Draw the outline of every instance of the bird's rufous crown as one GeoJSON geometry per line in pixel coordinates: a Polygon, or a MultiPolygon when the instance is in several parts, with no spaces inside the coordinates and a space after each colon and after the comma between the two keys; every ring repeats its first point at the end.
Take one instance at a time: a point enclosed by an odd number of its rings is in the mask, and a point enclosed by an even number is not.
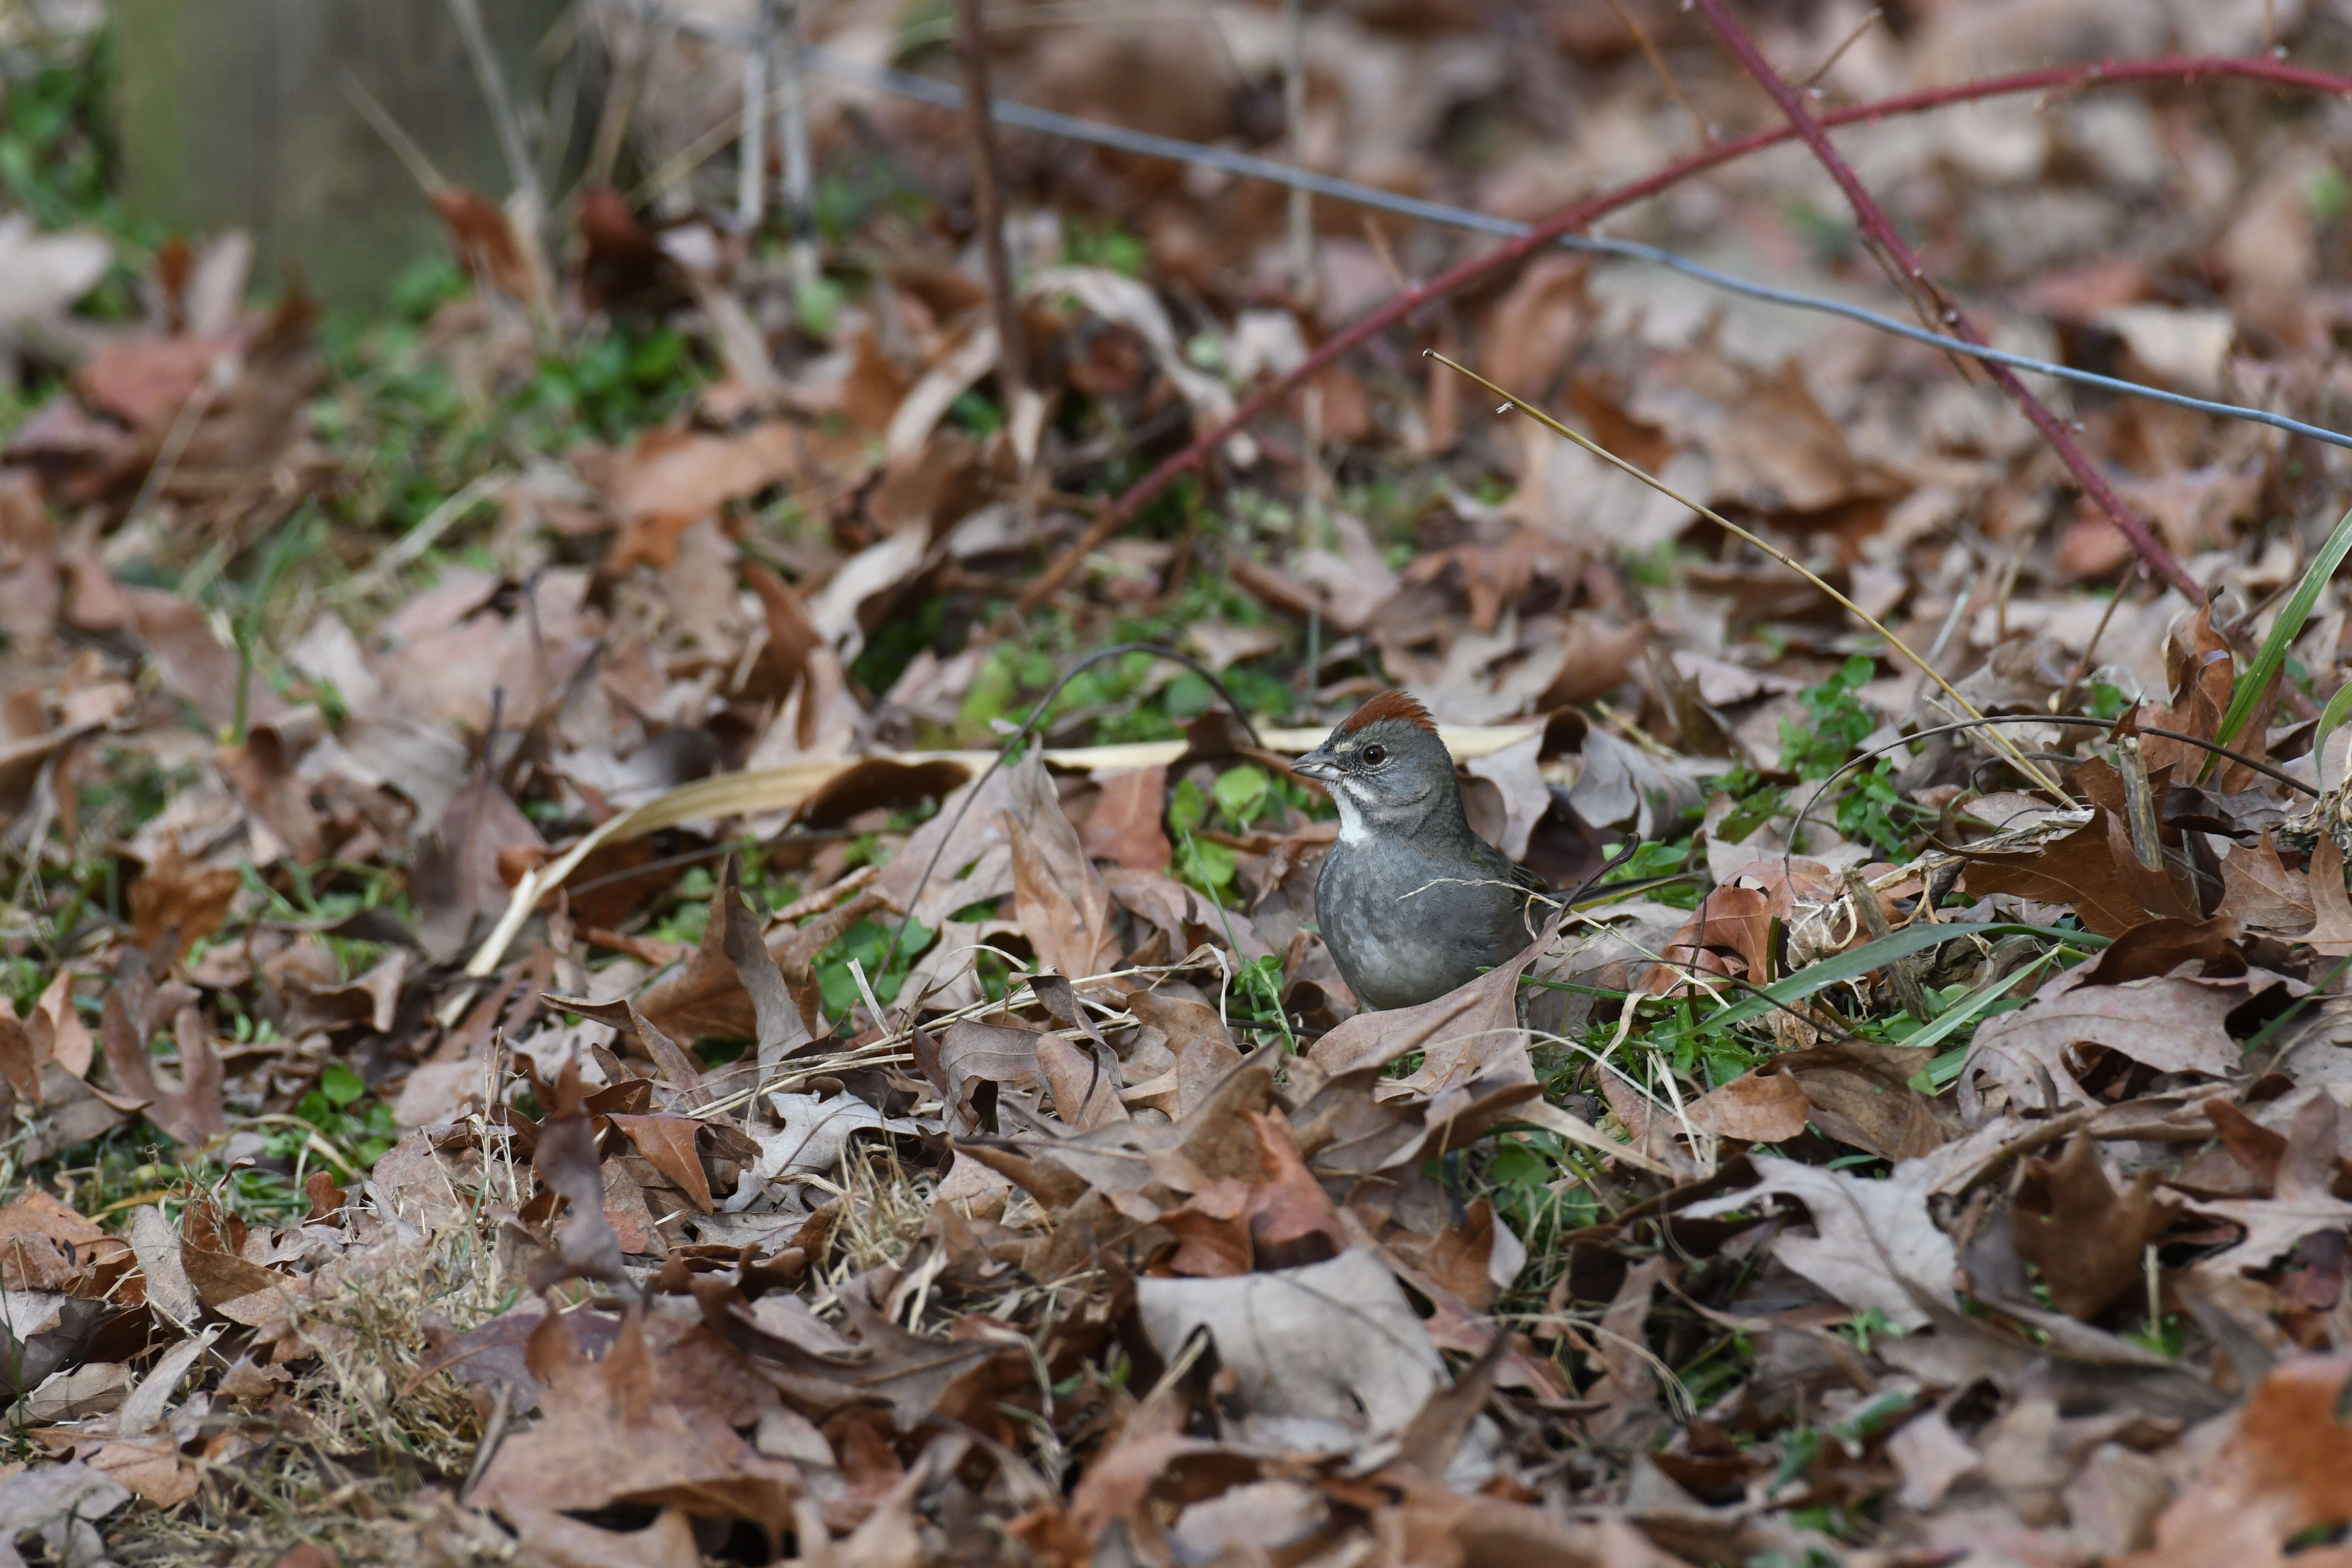
{"type": "Polygon", "coordinates": [[[1339,725],[1343,733],[1355,733],[1372,724],[1385,721],[1400,721],[1422,731],[1435,733],[1437,727],[1425,708],[1406,691],[1393,689],[1377,694],[1365,701],[1339,725]]]}

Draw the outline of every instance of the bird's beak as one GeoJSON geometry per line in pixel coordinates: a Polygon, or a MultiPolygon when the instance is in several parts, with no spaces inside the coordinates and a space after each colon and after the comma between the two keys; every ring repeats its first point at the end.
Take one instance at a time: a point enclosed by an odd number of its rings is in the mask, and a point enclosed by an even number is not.
{"type": "Polygon", "coordinates": [[[1339,777],[1339,765],[1321,747],[1296,760],[1291,765],[1291,770],[1296,775],[1328,784],[1339,777]]]}

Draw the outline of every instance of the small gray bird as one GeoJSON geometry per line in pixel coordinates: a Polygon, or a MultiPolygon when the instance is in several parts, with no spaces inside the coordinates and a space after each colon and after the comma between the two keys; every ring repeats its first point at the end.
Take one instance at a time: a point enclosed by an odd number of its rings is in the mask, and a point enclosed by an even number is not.
{"type": "Polygon", "coordinates": [[[1359,1002],[1371,1009],[1402,1008],[1437,997],[1515,956],[1538,938],[1555,900],[1543,879],[1513,862],[1470,830],[1452,760],[1428,712],[1407,693],[1392,689],[1372,697],[1339,725],[1326,742],[1294,763],[1296,773],[1325,783],[1340,813],[1340,834],[1320,867],[1316,906],[1323,937],[1359,1002]]]}

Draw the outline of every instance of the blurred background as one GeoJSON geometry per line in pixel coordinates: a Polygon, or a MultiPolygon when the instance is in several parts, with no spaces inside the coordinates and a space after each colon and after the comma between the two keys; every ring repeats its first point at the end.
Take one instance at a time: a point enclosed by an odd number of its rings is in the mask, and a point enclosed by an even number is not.
{"type": "MultiPolygon", "coordinates": [[[[214,1193],[263,1224],[331,1214],[311,1142],[340,1173],[444,1184],[423,1131],[501,1108],[526,1061],[548,1078],[596,1042],[616,1089],[633,1047],[563,1008],[631,996],[713,1070],[745,1057],[756,1024],[730,943],[735,867],[818,1037],[909,996],[939,1011],[1005,1002],[1021,967],[1176,975],[1193,1013],[1265,1038],[1367,1027],[1323,946],[1312,899],[1333,808],[1283,763],[1373,691],[1408,689],[1446,727],[1473,827],[1558,887],[1580,885],[1621,847],[1622,937],[1562,970],[1559,1036],[1468,1036],[1691,1178],[1683,1114],[1740,1082],[1768,1088],[1787,1152],[1915,1175],[1953,1121],[1976,1009],[2016,1003],[2023,935],[1819,1014],[1841,1049],[1943,1042],[1914,1070],[1851,1082],[1830,1135],[1790,1076],[1749,1070],[1826,1039],[1788,1007],[1700,1033],[1680,971],[1762,978],[1859,940],[1902,899],[2105,934],[2198,927],[2207,979],[2128,950],[2156,1024],[2099,1035],[2102,1100],[2172,1088],[2200,1017],[2218,1082],[2267,1034],[2245,989],[2352,947],[2330,840],[2272,786],[2333,793],[2352,705],[2352,0],[0,0],[0,1191],[41,1182],[76,1289],[111,1302],[153,1205],[214,1193]],[[1056,773],[1024,768],[1026,820],[1053,826],[1050,875],[941,800],[1036,716],[1056,773]],[[1990,342],[2050,366],[2238,407],[2026,376],[2049,412],[1886,326],[1955,328],[1964,309],[1990,342]],[[115,977],[165,971],[182,1089],[159,1090],[115,977]],[[2102,826],[2023,787],[2062,763],[2115,793],[2102,826]],[[1783,80],[1885,214],[1855,200],[1786,125],[1783,80]],[[1505,247],[1513,225],[1640,242],[1673,254],[1505,247]],[[2161,722],[2111,771],[2081,748],[2137,710],[2161,722]],[[1947,852],[1995,833],[2065,834],[1995,868],[1947,852]],[[1941,722],[1972,710],[2032,751],[2034,773],[1941,722]],[[1524,412],[1543,408],[1657,478],[1605,468],[1524,412]]],[[[1919,1449],[1938,1479],[1905,1488],[1930,1513],[1957,1476],[1998,1484],[2023,1541],[2053,1515],[2067,1465],[2116,1500],[2048,1561],[2110,1560],[2140,1544],[2167,1483],[2141,1450],[2217,1406],[2077,1416],[2067,1384],[2020,1371],[2080,1353],[2101,1387],[2157,1387],[2185,1336],[2253,1387],[2282,1348],[2352,1344],[2327,1152],[2352,1079],[2338,1012],[2242,1096],[2244,1173],[2217,1145],[2184,1193],[2265,1193],[2312,1239],[2276,1290],[2106,1218],[2122,1200],[2030,1211],[2042,1266],[2123,1235],[2102,1293],[1952,1375],[1919,1449]]],[[[1748,1415],[1693,1424],[1658,1540],[1706,1562],[1974,1549],[1975,1493],[1947,1535],[1881,1529],[1895,1411],[1926,1410],[1918,1380],[1832,1413],[1822,1297],[1749,1294],[1748,1264],[1685,1277],[1658,1367],[1686,1384],[1673,1420],[1748,1399],[1748,1415]],[[1812,1531],[1677,1534],[1801,1481],[1812,1531]]],[[[1646,1227],[1658,1211],[1542,1132],[1463,1163],[1470,1184],[1374,1217],[1549,1346],[1543,1442],[1560,1411],[1611,1413],[1518,1492],[1561,1517],[1662,1453],[1668,1380],[1585,1345],[1593,1324],[1640,1353],[1661,1255],[1595,1274],[1603,1210],[1646,1227]]],[[[466,1476],[483,1419],[447,1384],[454,1423],[356,1440],[386,1461],[275,1499],[241,1456],[294,1420],[182,1426],[140,1479],[138,1532],[331,1520],[353,1561],[435,1561],[386,1541],[418,1475],[466,1476]]],[[[1108,1275],[960,1221],[879,1320],[914,1329],[984,1300],[1046,1326],[1108,1325],[1108,1275]]],[[[607,1194],[649,1262],[667,1235],[732,1246],[689,1132],[607,1194]]],[[[913,1257],[933,1178],[837,1140],[860,1269],[913,1257]]],[[[336,1422],[415,1389],[425,1297],[353,1338],[405,1363],[300,1384],[299,1407],[336,1422]]],[[[1017,1440],[1035,1443],[1050,1496],[1132,1400],[1108,1371],[1017,1440]]],[[[929,1463],[853,1422],[854,1508],[906,1511],[929,1463]]],[[[0,1373],[94,1369],[120,1401],[131,1352],[61,1320],[41,1357],[0,1356],[0,1373]]],[[[897,1136],[925,1088],[861,1055],[828,1092],[897,1136]]],[[[1030,1482],[940,1506],[983,1553],[1038,1514],[1030,1482]]],[[[1417,1058],[1416,1096],[1507,1081],[1463,1057],[1417,1058]]],[[[1853,1347],[1928,1297],[1907,1279],[1853,1316],[1853,1347]]],[[[1129,1058],[1126,1099],[1164,1121],[1159,1044],[1129,1058]]],[[[2117,1142],[2186,1150],[2203,1124],[2115,1121],[2117,1142]]],[[[2309,1515],[2215,1504],[2305,1546],[2309,1515]]],[[[2332,1391],[2294,1397],[2340,1452],[2332,1391]]]]}
{"type": "MultiPolygon", "coordinates": [[[[1835,604],[1682,506],[1486,405],[1420,353],[1444,352],[1593,430],[1688,496],[1765,531],[1909,638],[1965,662],[2026,633],[2119,696],[2168,689],[2165,630],[2186,606],[1982,374],[1855,322],[1736,295],[1643,259],[1549,253],[1450,287],[1293,388],[1283,381],[1318,344],[1498,243],[1487,226],[1600,201],[1592,231],[1654,244],[1750,280],[1916,321],[1936,313],[1893,284],[1830,174],[1793,141],[1741,150],[1782,119],[1701,17],[1673,0],[16,0],[0,9],[0,416],[9,461],[57,519],[25,545],[60,583],[80,570],[176,593],[291,695],[311,689],[290,651],[326,605],[362,629],[457,563],[511,585],[576,569],[601,616],[615,583],[660,573],[654,663],[676,680],[764,655],[756,563],[802,598],[842,670],[831,722],[782,742],[740,679],[635,721],[651,782],[858,740],[971,745],[1051,681],[1056,658],[1129,634],[1188,638],[1261,712],[1313,722],[1384,679],[1404,682],[1450,722],[1496,723],[1601,698],[1673,745],[1772,762],[1782,721],[1861,645],[1835,604]],[[1257,394],[1271,405],[1216,452],[1209,486],[1160,494],[1123,529],[1093,531],[1103,506],[1257,394]],[[1234,158],[1288,163],[1426,209],[1285,191],[1234,158]],[[968,20],[1007,122],[983,159],[968,113],[968,20]],[[713,525],[729,585],[695,599],[676,551],[713,525]],[[1120,130],[1174,139],[1182,156],[1097,143],[1120,130]],[[982,217],[1002,210],[1003,301],[982,217]]],[[[2327,424],[2347,407],[2352,108],[2293,76],[2352,68],[2352,5],[2336,0],[1761,0],[1739,9],[1763,51],[1838,130],[1838,145],[1945,289],[2007,350],[2327,424]],[[2078,68],[2105,59],[2178,61],[2103,82],[2078,68]]],[[[2340,510],[2344,451],[2257,426],[2040,382],[2165,549],[2238,614],[2259,616],[2340,510]]],[[[1065,700],[1071,739],[1164,738],[1211,703],[1199,679],[1135,665],[1086,679],[1065,700]]],[[[121,605],[33,585],[16,656],[129,626],[121,605]]],[[[488,676],[419,711],[444,783],[491,713],[488,676]]],[[[1910,705],[1892,670],[1854,699],[1876,713],[1910,705]]],[[[2314,641],[2306,687],[2338,660],[2314,641]]],[[[2331,597],[2310,636],[2344,630],[2331,597]]]]}

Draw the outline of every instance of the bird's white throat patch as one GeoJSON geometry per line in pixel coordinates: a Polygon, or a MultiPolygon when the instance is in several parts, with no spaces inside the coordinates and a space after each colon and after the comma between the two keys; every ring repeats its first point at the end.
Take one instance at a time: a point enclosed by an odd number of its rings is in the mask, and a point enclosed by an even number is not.
{"type": "Polygon", "coordinates": [[[1358,804],[1352,799],[1348,780],[1336,781],[1330,794],[1341,817],[1339,842],[1349,845],[1359,845],[1367,842],[1370,837],[1369,826],[1358,804]]]}

